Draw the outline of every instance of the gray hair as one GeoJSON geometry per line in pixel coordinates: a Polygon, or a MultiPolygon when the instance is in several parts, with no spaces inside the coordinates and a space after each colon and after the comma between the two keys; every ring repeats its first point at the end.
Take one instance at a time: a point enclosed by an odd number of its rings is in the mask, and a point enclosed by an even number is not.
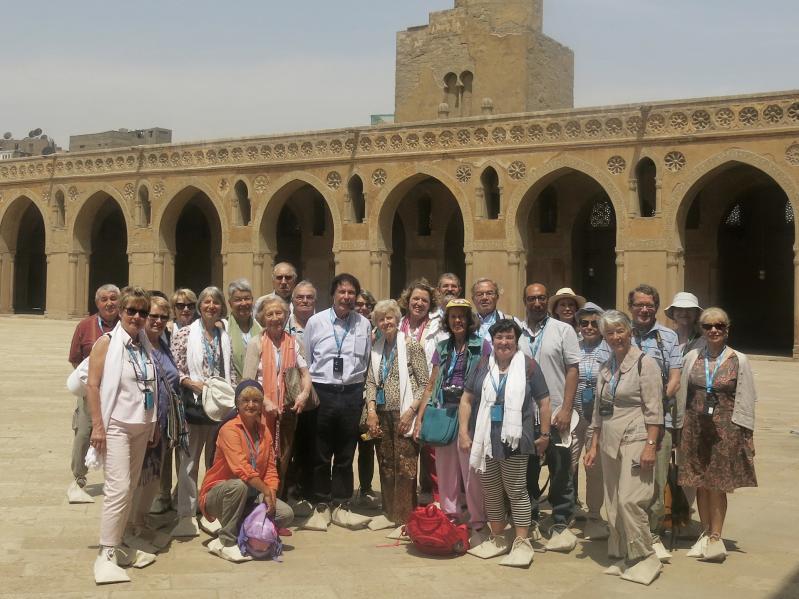
{"type": "Polygon", "coordinates": [[[456,282],[459,288],[462,288],[462,284],[460,278],[456,274],[449,272],[440,275],[437,286],[440,288],[443,281],[446,280],[452,280],[456,282]]]}
{"type": "Polygon", "coordinates": [[[243,292],[247,292],[252,294],[252,287],[249,281],[245,278],[241,278],[230,282],[227,288],[228,295],[229,299],[236,291],[243,292]]]}
{"type": "Polygon", "coordinates": [[[292,292],[292,300],[295,296],[297,294],[297,290],[301,287],[308,287],[312,288],[315,296],[319,294],[317,290],[311,281],[307,280],[303,280],[297,283],[292,292]]]}
{"type": "Polygon", "coordinates": [[[604,336],[607,328],[613,327],[621,325],[627,331],[632,332],[632,323],[628,315],[617,310],[607,310],[602,315],[599,322],[600,331],[604,336]]]}
{"type": "Polygon", "coordinates": [[[297,278],[297,271],[294,265],[288,262],[280,262],[276,264],[275,264],[273,268],[272,275],[274,278],[275,274],[275,273],[278,268],[278,267],[285,266],[290,268],[293,274],[295,279],[297,278]]]}
{"type": "Polygon", "coordinates": [[[393,299],[384,300],[378,301],[374,307],[371,316],[373,325],[377,326],[380,317],[385,315],[392,314],[395,318],[398,326],[402,317],[400,308],[398,302],[393,299]]]}
{"type": "Polygon", "coordinates": [[[492,279],[483,277],[476,280],[471,288],[471,295],[473,296],[478,285],[485,283],[488,283],[492,285],[497,296],[499,297],[500,291],[498,284],[492,279]]]}
{"type": "Polygon", "coordinates": [[[95,302],[99,301],[100,295],[103,293],[116,293],[118,297],[120,294],[120,289],[116,285],[112,284],[104,284],[98,288],[95,294],[95,302]]]}
{"type": "Polygon", "coordinates": [[[205,298],[210,296],[221,305],[221,317],[227,317],[227,310],[222,291],[218,287],[210,286],[201,291],[198,296],[198,307],[202,304],[205,298]]]}
{"type": "Polygon", "coordinates": [[[257,299],[255,303],[254,310],[255,317],[259,324],[264,327],[262,316],[263,316],[263,312],[268,305],[279,304],[287,316],[288,316],[290,312],[288,304],[281,297],[274,293],[270,293],[262,296],[257,299]]]}

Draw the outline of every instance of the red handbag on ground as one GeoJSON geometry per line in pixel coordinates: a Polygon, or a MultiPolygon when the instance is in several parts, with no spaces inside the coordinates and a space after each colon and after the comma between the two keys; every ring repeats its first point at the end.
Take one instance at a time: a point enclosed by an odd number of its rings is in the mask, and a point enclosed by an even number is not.
{"type": "Polygon", "coordinates": [[[469,536],[468,529],[465,524],[455,525],[449,519],[436,505],[431,504],[424,507],[418,507],[411,513],[405,526],[405,533],[419,551],[426,554],[443,556],[448,555],[463,555],[469,550],[469,536]]]}

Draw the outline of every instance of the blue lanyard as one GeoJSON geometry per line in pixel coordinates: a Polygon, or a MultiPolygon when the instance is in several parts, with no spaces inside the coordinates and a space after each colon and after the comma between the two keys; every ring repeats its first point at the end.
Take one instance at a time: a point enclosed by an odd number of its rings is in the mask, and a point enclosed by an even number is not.
{"type": "Polygon", "coordinates": [[[549,316],[546,316],[544,322],[539,333],[535,338],[532,348],[532,353],[533,357],[537,360],[539,351],[541,346],[544,334],[549,321],[549,316]]]}
{"type": "Polygon", "coordinates": [[[393,365],[395,359],[396,353],[396,343],[387,357],[385,354],[385,346],[384,348],[382,364],[381,373],[381,378],[380,383],[382,384],[386,379],[393,365]]]}
{"type": "Polygon", "coordinates": [[[218,329],[216,329],[214,334],[213,345],[208,343],[204,334],[202,335],[203,346],[211,376],[216,372],[216,357],[219,346],[219,342],[220,334],[218,329]]]}
{"type": "Polygon", "coordinates": [[[105,332],[102,325],[103,325],[103,322],[100,316],[98,315],[97,319],[98,323],[98,326],[100,333],[101,336],[105,334],[105,332]]]}
{"type": "Polygon", "coordinates": [[[341,355],[343,344],[350,329],[350,314],[347,315],[345,322],[344,333],[341,339],[339,340],[335,325],[335,321],[336,317],[335,312],[332,307],[330,310],[330,318],[334,337],[337,349],[337,356],[340,357],[341,355]]]}
{"type": "Polygon", "coordinates": [[[719,355],[718,355],[712,375],[711,375],[710,371],[708,354],[706,349],[704,360],[706,383],[706,393],[712,393],[713,383],[719,368],[723,360],[723,357],[726,352],[726,345],[719,355]]]}
{"type": "Polygon", "coordinates": [[[599,347],[598,343],[589,353],[584,347],[581,347],[582,356],[583,358],[580,363],[581,375],[584,380],[585,380],[586,386],[591,386],[595,383],[594,372],[594,367],[596,360],[596,353],[599,347]],[[587,357],[589,360],[585,361],[587,357]]]}
{"type": "Polygon", "coordinates": [[[248,445],[250,452],[250,462],[253,469],[257,471],[257,456],[259,448],[260,439],[256,437],[254,450],[249,436],[245,430],[245,439],[248,445]]]}
{"type": "Polygon", "coordinates": [[[481,325],[490,327],[497,319],[498,313],[497,315],[497,310],[495,310],[491,313],[490,317],[485,317],[487,318],[480,317],[481,325]]]}
{"type": "Polygon", "coordinates": [[[126,348],[131,359],[136,380],[143,383],[148,382],[147,373],[147,364],[148,362],[146,354],[142,348],[139,348],[135,353],[129,344],[126,348]]]}
{"type": "Polygon", "coordinates": [[[499,374],[499,383],[496,382],[493,376],[489,372],[489,377],[492,385],[495,391],[497,399],[502,398],[504,399],[504,392],[507,380],[507,374],[499,374]]]}
{"type": "Polygon", "coordinates": [[[449,363],[445,377],[445,381],[448,385],[451,381],[460,356],[466,352],[467,345],[465,344],[462,353],[456,353],[453,342],[451,351],[449,355],[449,363]]]}
{"type": "Polygon", "coordinates": [[[620,365],[617,369],[617,364],[615,356],[612,359],[611,364],[612,374],[610,382],[611,392],[611,396],[615,401],[617,389],[620,382],[621,375],[620,370],[620,365]]]}

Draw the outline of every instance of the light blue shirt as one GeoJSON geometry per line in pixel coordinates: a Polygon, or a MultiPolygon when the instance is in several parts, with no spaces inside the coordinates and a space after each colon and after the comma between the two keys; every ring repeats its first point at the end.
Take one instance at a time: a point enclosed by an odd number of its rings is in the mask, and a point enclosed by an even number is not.
{"type": "Polygon", "coordinates": [[[306,349],[310,374],[313,382],[319,383],[348,385],[365,382],[371,347],[371,326],[368,320],[354,311],[350,312],[346,319],[337,318],[334,310],[330,308],[311,316],[306,325],[303,339],[306,349]],[[343,373],[333,373],[333,361],[339,354],[336,336],[341,344],[341,356],[343,360],[343,373]]]}
{"type": "MultiPolygon", "coordinates": [[[[640,349],[646,354],[656,360],[660,368],[664,381],[664,390],[667,383],[670,370],[682,368],[683,356],[677,333],[671,329],[656,322],[650,330],[643,334],[636,330],[633,331],[632,344],[640,349]],[[658,335],[661,339],[658,344],[658,335]]],[[[665,423],[666,427],[672,428],[671,414],[668,410],[665,415],[665,423]]]]}

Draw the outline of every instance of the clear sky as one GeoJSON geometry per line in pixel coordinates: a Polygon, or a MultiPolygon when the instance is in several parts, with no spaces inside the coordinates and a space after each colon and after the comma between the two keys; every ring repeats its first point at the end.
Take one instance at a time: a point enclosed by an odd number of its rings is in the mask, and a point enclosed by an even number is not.
{"type": "MultiPolygon", "coordinates": [[[[225,2],[206,0],[80,0],[76,2],[45,0],[38,2],[2,2],[3,43],[0,47],[0,131],[10,131],[20,137],[38,126],[66,148],[70,134],[125,128],[172,127],[175,141],[206,139],[368,124],[370,113],[393,113],[395,31],[427,22],[427,12],[453,7],[453,0],[236,0],[225,2]]],[[[799,88],[799,37],[796,26],[797,0],[546,0],[544,32],[574,50],[576,61],[575,102],[583,106],[782,90],[799,88]]]]}

